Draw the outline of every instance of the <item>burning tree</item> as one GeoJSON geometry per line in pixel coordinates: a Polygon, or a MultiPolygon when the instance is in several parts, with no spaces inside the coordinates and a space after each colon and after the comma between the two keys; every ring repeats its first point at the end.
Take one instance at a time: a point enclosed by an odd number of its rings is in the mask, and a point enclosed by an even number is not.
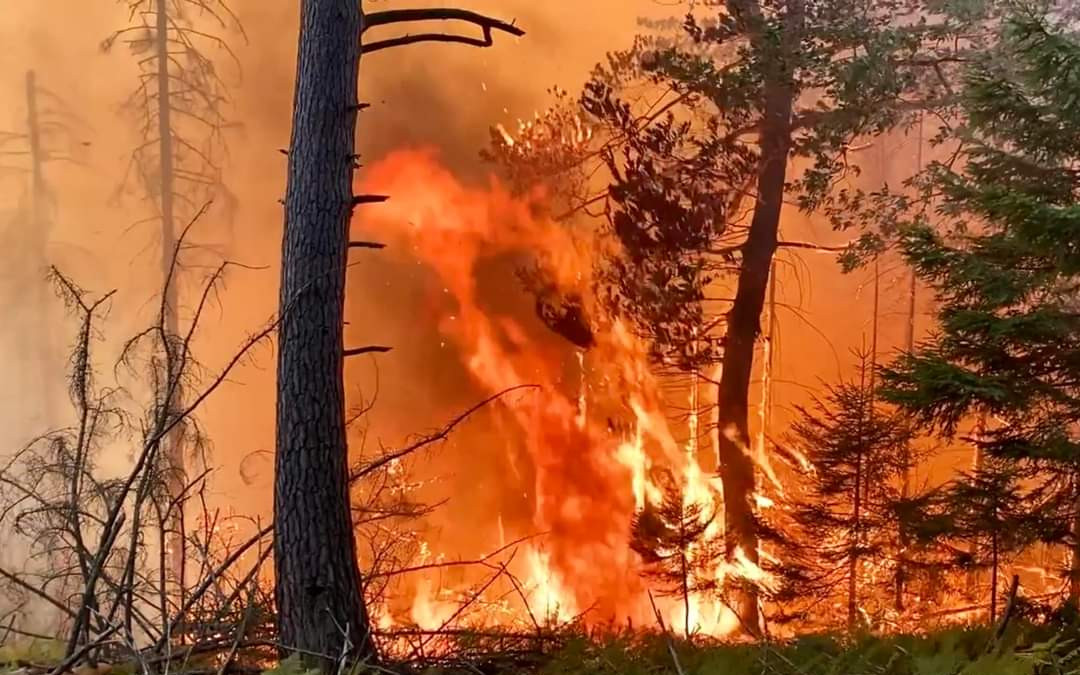
{"type": "MultiPolygon", "coordinates": [[[[899,484],[906,470],[901,449],[909,442],[908,425],[898,413],[885,411],[875,402],[868,354],[860,355],[860,379],[827,387],[824,399],[815,399],[812,409],[798,407],[799,417],[792,427],[795,444],[801,446],[813,469],[804,496],[793,513],[799,531],[792,541],[791,560],[802,564],[792,566],[796,598],[817,601],[844,596],[849,629],[857,627],[867,584],[873,583],[865,568],[884,568],[895,554],[899,531],[896,506],[900,495],[899,484]]],[[[884,587],[884,575],[878,575],[879,586],[884,587]]]]}
{"type": "Polygon", "coordinates": [[[712,594],[718,592],[717,570],[723,559],[723,553],[714,538],[708,535],[717,527],[718,505],[691,502],[677,484],[669,480],[660,504],[647,503],[644,509],[636,514],[632,523],[631,547],[641,558],[646,567],[645,576],[659,582],[661,593],[679,598],[683,601],[684,633],[688,640],[693,636],[691,598],[696,594],[712,594]]]}
{"type": "Polygon", "coordinates": [[[385,196],[353,194],[353,176],[358,163],[355,144],[357,114],[366,106],[357,100],[360,56],[398,46],[426,42],[454,42],[483,47],[493,45],[492,31],[523,35],[518,27],[471,12],[455,9],[387,10],[363,14],[361,3],[336,0],[307,0],[301,5],[297,76],[288,162],[280,303],[282,315],[279,333],[275,502],[276,595],[281,643],[286,650],[296,650],[307,663],[332,673],[342,661],[375,659],[375,649],[361,588],[350,504],[343,373],[345,356],[389,350],[383,347],[344,348],[343,335],[347,252],[353,248],[370,248],[378,244],[349,241],[349,224],[354,209],[361,204],[385,201],[385,196]],[[421,33],[380,40],[367,40],[366,31],[391,25],[433,20],[464,22],[481,28],[482,38],[440,33],[421,33]]]}
{"type": "MultiPolygon", "coordinates": [[[[951,77],[958,63],[983,47],[988,37],[982,23],[994,15],[994,3],[898,1],[809,3],[802,0],[730,0],[699,5],[681,22],[663,22],[599,67],[578,101],[559,101],[577,112],[556,111],[525,127],[517,139],[497,130],[489,155],[510,168],[517,182],[542,181],[563,189],[569,215],[595,213],[616,245],[607,263],[607,308],[631,321],[653,343],[660,363],[692,370],[711,359],[722,365],[716,400],[719,452],[715,459],[723,482],[726,550],[759,565],[759,524],[755,506],[757,480],[750,447],[749,392],[755,350],[774,257],[780,249],[817,249],[813,243],[783,241],[780,230],[783,203],[794,203],[805,211],[832,211],[843,180],[858,171],[849,161],[855,141],[904,124],[916,110],[946,108],[953,100],[951,77]],[[734,278],[734,295],[715,294],[717,278],[734,278]]],[[[758,602],[754,593],[747,593],[739,609],[745,624],[758,629],[758,602]]]]}
{"type": "MultiPolygon", "coordinates": [[[[1030,11],[1005,22],[1001,48],[969,65],[961,102],[967,123],[944,136],[957,147],[952,162],[932,164],[920,181],[925,200],[893,205],[900,248],[939,301],[939,332],[885,370],[885,395],[929,426],[951,436],[964,419],[986,414],[996,425],[975,440],[987,462],[1033,486],[1022,495],[1023,509],[1053,524],[1051,538],[1071,551],[1069,598],[1080,599],[1080,447],[1076,432],[1080,416],[1080,342],[1080,316],[1077,312],[1076,198],[1080,188],[1074,168],[1080,153],[1080,125],[1077,108],[1080,44],[1050,16],[1030,11]],[[929,225],[926,213],[928,203],[937,203],[935,228],[929,225]]],[[[972,491],[981,494],[992,487],[978,485],[994,476],[976,474],[972,491]]]]}

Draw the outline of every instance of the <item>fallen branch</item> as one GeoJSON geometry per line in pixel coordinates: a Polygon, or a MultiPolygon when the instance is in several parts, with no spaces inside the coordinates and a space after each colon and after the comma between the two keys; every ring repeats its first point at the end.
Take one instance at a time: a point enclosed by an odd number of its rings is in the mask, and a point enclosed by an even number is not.
{"type": "Polygon", "coordinates": [[[679,675],[686,675],[682,667],[672,638],[664,622],[661,614],[657,606],[650,589],[648,596],[656,619],[661,630],[664,635],[667,647],[672,658],[676,670],[679,675]]]}
{"type": "MultiPolygon", "coordinates": [[[[246,551],[273,531],[273,524],[265,527],[232,552],[226,559],[193,590],[191,594],[169,623],[171,627],[180,624],[189,612],[218,578],[234,564],[235,564],[246,551]]],[[[160,637],[155,647],[155,651],[160,651],[165,646],[170,630],[160,637]]]]}
{"type": "MultiPolygon", "coordinates": [[[[441,624],[436,632],[444,630],[449,626],[468,608],[472,605],[506,572],[508,567],[514,556],[512,554],[510,558],[499,565],[497,571],[483,584],[445,620],[441,624]]],[[[414,654],[420,652],[430,643],[434,636],[430,636],[421,640],[418,650],[414,650],[414,654]]]]}
{"type": "Polygon", "coordinates": [[[506,551],[514,548],[518,545],[541,535],[535,534],[521,537],[479,558],[470,560],[448,561],[413,566],[387,572],[370,573],[365,577],[369,580],[411,573],[428,570],[462,566],[485,565],[494,557],[506,551]]]}
{"type": "Polygon", "coordinates": [[[72,653],[62,662],[50,671],[48,675],[58,675],[70,671],[73,666],[78,663],[88,654],[94,649],[105,643],[113,633],[119,629],[119,625],[112,625],[95,640],[89,641],[80,648],[72,653]]]}

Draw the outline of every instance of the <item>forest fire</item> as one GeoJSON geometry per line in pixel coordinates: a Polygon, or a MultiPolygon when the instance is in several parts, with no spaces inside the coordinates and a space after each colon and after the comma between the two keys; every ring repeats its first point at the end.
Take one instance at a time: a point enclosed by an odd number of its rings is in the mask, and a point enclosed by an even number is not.
{"type": "MultiPolygon", "coordinates": [[[[366,170],[362,186],[364,191],[398,195],[382,206],[368,210],[359,224],[366,233],[383,239],[391,250],[406,251],[434,271],[458,308],[439,320],[439,331],[456,346],[456,353],[481,389],[492,394],[531,384],[539,388],[500,401],[500,413],[513,422],[504,431],[526,447],[535,483],[521,488],[534,496],[532,522],[519,524],[523,531],[505,531],[500,539],[533,536],[507,568],[521,583],[523,594],[510,620],[525,624],[531,612],[536,620],[581,621],[591,625],[629,624],[648,627],[656,623],[640,558],[630,547],[632,520],[643,508],[659,506],[663,499],[662,480],[674,480],[688,507],[695,507],[706,530],[701,546],[715,546],[722,534],[722,499],[718,483],[698,464],[700,433],[697,407],[689,414],[687,442],[678,441],[665,413],[659,385],[647,365],[645,348],[618,322],[592,321],[593,347],[578,350],[517,317],[485,310],[475,271],[484,258],[541,251],[539,262],[560,293],[588,299],[593,264],[588,242],[572,238],[566,229],[540,216],[542,194],[516,199],[494,181],[488,189],[465,188],[429,151],[396,152],[366,170]]],[[[680,628],[689,621],[692,632],[721,637],[739,628],[737,617],[710,592],[692,593],[685,608],[682,600],[654,590],[665,621],[680,628]]],[[[434,630],[456,615],[457,604],[442,601],[435,580],[419,575],[411,584],[411,621],[434,630]]],[[[710,590],[721,588],[727,578],[744,576],[761,583],[766,575],[738,551],[734,564],[716,561],[710,590]]],[[[479,528],[502,528],[500,513],[477,514],[479,528]]],[[[505,615],[474,616],[480,623],[505,621],[505,615]]],[[[600,314],[586,305],[590,318],[600,314]]],[[[692,405],[700,398],[695,387],[692,405]]]]}
{"type": "Polygon", "coordinates": [[[0,285],[11,320],[0,353],[9,358],[0,480],[0,672],[252,675],[388,673],[894,673],[1080,672],[1080,226],[1080,14],[1073,2],[951,1],[874,2],[593,0],[573,10],[527,0],[304,0],[120,0],[63,17],[21,1],[0,22],[13,78],[0,133],[0,235],[13,254],[0,285]]]}
{"type": "MultiPolygon", "coordinates": [[[[452,304],[437,320],[439,334],[452,346],[445,357],[459,359],[482,394],[514,393],[496,401],[495,422],[508,447],[520,445],[529,466],[517,466],[507,480],[530,499],[530,519],[518,520],[497,510],[473,514],[475,528],[498,533],[498,549],[473,547],[470,555],[481,563],[450,581],[440,571],[457,559],[438,552],[438,544],[422,543],[422,569],[399,578],[392,593],[373,609],[384,631],[410,626],[436,632],[455,626],[518,628],[575,622],[605,630],[627,625],[651,631],[658,621],[680,633],[731,639],[753,632],[736,613],[729,590],[750,583],[768,598],[781,591],[785,562],[782,548],[763,542],[753,559],[739,548],[723,556],[723,490],[720,479],[701,460],[715,455],[718,431],[708,383],[719,380],[719,372],[693,376],[673,394],[653,372],[645,343],[632,335],[623,322],[606,318],[591,296],[597,242],[547,218],[542,191],[515,197],[493,177],[485,188],[466,186],[441,164],[435,150],[396,151],[368,168],[359,187],[366,192],[395,195],[389,202],[367,210],[354,226],[428,268],[452,304]],[[683,552],[692,571],[683,593],[658,577],[635,543],[635,525],[642,515],[661,510],[672,493],[681,500],[681,513],[696,519],[699,530],[683,552]],[[484,261],[506,256],[549,284],[543,291],[576,300],[578,332],[588,331],[587,349],[560,335],[560,325],[538,320],[523,289],[483,288],[478,282],[484,261]],[[512,309],[492,309],[491,294],[508,293],[522,300],[512,309]],[[680,418],[671,409],[688,411],[680,418]]],[[[894,561],[866,558],[850,574],[864,589],[853,612],[863,621],[888,629],[964,621],[974,613],[964,593],[948,591],[934,580],[912,585],[905,613],[890,610],[894,561]]],[[[761,487],[753,498],[760,513],[800,537],[788,510],[801,496],[800,481],[818,470],[798,444],[784,444],[781,464],[760,433],[746,453],[755,461],[761,487]]],[[[808,621],[772,626],[771,633],[780,635],[834,623],[850,608],[838,597],[814,610],[808,621]]],[[[1025,594],[1032,598],[1054,592],[1053,560],[1016,567],[1024,576],[1025,594]]],[[[844,536],[834,535],[809,546],[846,548],[844,536]]]]}

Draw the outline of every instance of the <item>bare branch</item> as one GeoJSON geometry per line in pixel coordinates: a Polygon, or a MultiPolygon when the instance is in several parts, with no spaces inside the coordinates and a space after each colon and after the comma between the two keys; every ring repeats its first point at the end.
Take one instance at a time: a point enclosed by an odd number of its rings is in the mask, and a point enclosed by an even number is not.
{"type": "Polygon", "coordinates": [[[780,248],[789,248],[804,249],[819,252],[843,252],[849,249],[851,244],[835,245],[821,245],[810,242],[792,241],[781,241],[776,245],[780,248]]]}
{"type": "Polygon", "coordinates": [[[359,348],[347,349],[344,352],[344,358],[371,353],[387,353],[391,351],[392,347],[378,346],[367,346],[359,348]]]}
{"type": "Polygon", "coordinates": [[[349,481],[353,483],[386,465],[430,445],[445,439],[454,429],[476,412],[497,400],[510,393],[526,389],[539,389],[539,385],[525,384],[505,389],[487,398],[471,407],[453,419],[441,429],[435,433],[423,437],[401,449],[388,453],[368,464],[356,467],[350,472],[349,481]]]}
{"type": "Polygon", "coordinates": [[[379,26],[400,23],[422,21],[461,21],[488,28],[503,31],[519,37],[526,35],[524,31],[512,23],[508,23],[468,10],[453,8],[427,8],[425,9],[405,9],[380,11],[365,15],[363,23],[363,31],[379,26]]]}
{"type": "Polygon", "coordinates": [[[435,33],[414,34],[375,42],[362,46],[362,54],[368,54],[390,48],[425,42],[435,42],[463,44],[483,48],[493,46],[494,43],[489,29],[484,28],[483,39],[449,34],[435,33]]]}
{"type": "Polygon", "coordinates": [[[75,618],[76,614],[71,608],[54,598],[43,590],[34,586],[12,573],[0,567],[0,575],[21,588],[46,601],[70,617],[75,618]]]}
{"type": "Polygon", "coordinates": [[[352,198],[352,205],[353,207],[365,204],[382,203],[387,201],[391,198],[386,195],[357,195],[352,198]]]}
{"type": "Polygon", "coordinates": [[[489,47],[494,44],[492,32],[496,30],[520,37],[524,35],[524,31],[515,25],[467,10],[450,8],[434,8],[430,9],[415,9],[389,10],[373,13],[364,17],[363,31],[382,25],[428,21],[457,21],[479,26],[482,30],[482,38],[471,37],[444,33],[429,33],[411,34],[361,45],[361,53],[367,54],[389,48],[424,42],[455,43],[478,47],[489,47]]]}

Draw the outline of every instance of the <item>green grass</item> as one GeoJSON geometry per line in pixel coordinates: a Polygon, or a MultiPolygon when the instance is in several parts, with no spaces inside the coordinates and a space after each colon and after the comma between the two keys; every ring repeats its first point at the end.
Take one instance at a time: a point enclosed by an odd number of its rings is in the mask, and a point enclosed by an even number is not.
{"type": "MultiPolygon", "coordinates": [[[[1080,675],[1080,627],[1054,627],[1022,625],[1013,627],[1000,641],[993,641],[990,631],[984,628],[943,630],[923,636],[809,636],[782,643],[758,644],[726,644],[669,640],[659,635],[619,636],[599,639],[582,636],[568,637],[557,649],[537,658],[493,658],[448,669],[389,663],[372,673],[398,672],[427,675],[466,673],[489,675],[730,675],[1080,675]]],[[[55,664],[62,655],[62,646],[51,642],[27,642],[0,646],[0,675],[17,670],[21,664],[55,664]]],[[[311,675],[295,657],[285,661],[264,675],[311,675]]]]}
{"type": "Polygon", "coordinates": [[[694,645],[680,642],[674,643],[679,665],[677,669],[666,640],[659,636],[609,640],[601,644],[575,639],[553,655],[540,671],[544,675],[677,675],[679,667],[686,675],[1074,675],[1080,675],[1080,631],[1023,627],[1012,630],[998,643],[992,643],[989,631],[982,629],[955,629],[922,636],[861,637],[852,639],[827,636],[804,637],[787,643],[763,645],[694,645]]]}

